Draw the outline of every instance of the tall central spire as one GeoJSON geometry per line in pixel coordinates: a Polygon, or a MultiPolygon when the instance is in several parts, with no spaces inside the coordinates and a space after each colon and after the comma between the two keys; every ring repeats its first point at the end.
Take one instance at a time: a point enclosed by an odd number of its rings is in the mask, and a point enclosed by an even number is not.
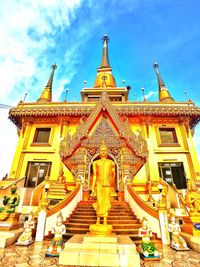
{"type": "Polygon", "coordinates": [[[107,35],[105,34],[102,39],[103,41],[103,50],[101,64],[97,71],[97,76],[95,80],[94,87],[95,88],[102,88],[106,89],[107,88],[111,88],[116,87],[116,84],[115,79],[112,74],[112,69],[109,62],[108,53],[108,45],[109,39],[107,35]]]}
{"type": "Polygon", "coordinates": [[[103,50],[102,59],[101,63],[100,68],[110,68],[110,66],[108,54],[108,45],[109,39],[107,35],[105,34],[102,39],[103,41],[103,50]]]}

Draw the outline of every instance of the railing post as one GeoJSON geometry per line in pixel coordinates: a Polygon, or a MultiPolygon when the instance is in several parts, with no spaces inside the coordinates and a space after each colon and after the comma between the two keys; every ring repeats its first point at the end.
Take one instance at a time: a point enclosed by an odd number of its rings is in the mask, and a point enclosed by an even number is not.
{"type": "Polygon", "coordinates": [[[42,197],[40,205],[41,210],[40,210],[37,223],[36,236],[35,241],[43,241],[44,237],[46,222],[47,213],[48,201],[48,192],[49,186],[50,186],[48,181],[47,181],[44,186],[42,194],[42,197]]]}
{"type": "Polygon", "coordinates": [[[170,243],[170,237],[168,229],[168,222],[167,209],[167,205],[166,198],[163,198],[162,195],[162,191],[160,197],[160,198],[158,202],[158,208],[159,218],[161,234],[162,243],[165,245],[169,245],[170,243]]]}

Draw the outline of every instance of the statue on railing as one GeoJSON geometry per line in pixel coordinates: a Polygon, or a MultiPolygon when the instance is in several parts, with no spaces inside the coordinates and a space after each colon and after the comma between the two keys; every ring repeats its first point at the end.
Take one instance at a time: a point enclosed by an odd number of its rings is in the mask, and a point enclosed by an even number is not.
{"type": "Polygon", "coordinates": [[[171,216],[171,221],[168,226],[168,229],[171,234],[171,247],[177,250],[189,250],[188,246],[187,248],[187,243],[185,241],[181,236],[180,233],[181,231],[180,226],[176,221],[176,220],[175,216],[171,216]]]}
{"type": "Polygon", "coordinates": [[[189,180],[187,184],[187,192],[185,198],[185,203],[190,209],[189,215],[190,214],[192,216],[200,216],[200,192],[199,192],[197,187],[195,183],[190,180],[189,180]]]}
{"type": "Polygon", "coordinates": [[[138,232],[138,236],[141,237],[142,237],[142,245],[143,253],[144,257],[149,258],[147,257],[152,257],[159,258],[159,254],[155,246],[151,241],[150,239],[152,236],[152,231],[150,227],[148,225],[148,220],[144,217],[142,220],[142,227],[139,228],[138,232]]]}
{"type": "Polygon", "coordinates": [[[18,239],[16,244],[19,245],[28,245],[32,243],[33,242],[32,237],[32,230],[33,230],[35,226],[34,217],[33,213],[31,212],[28,216],[28,221],[27,219],[24,223],[24,231],[20,236],[18,239]]]}
{"type": "Polygon", "coordinates": [[[160,192],[160,196],[158,200],[158,205],[156,206],[160,209],[166,209],[167,207],[167,197],[168,189],[166,184],[160,177],[160,185],[159,183],[158,188],[160,192]]]}
{"type": "Polygon", "coordinates": [[[63,247],[63,234],[67,233],[66,232],[66,229],[64,224],[63,223],[63,217],[61,212],[57,215],[57,219],[55,225],[53,225],[51,232],[53,235],[54,233],[54,238],[53,238],[49,247],[47,255],[52,255],[57,256],[57,254],[59,254],[63,247]]]}
{"type": "Polygon", "coordinates": [[[13,183],[10,190],[12,194],[4,196],[2,201],[4,206],[0,207],[0,221],[4,221],[7,220],[10,215],[10,214],[14,214],[16,208],[19,204],[20,199],[17,193],[16,194],[17,187],[16,183],[13,183]]]}
{"type": "Polygon", "coordinates": [[[66,177],[64,176],[64,172],[62,168],[61,168],[59,172],[59,175],[57,179],[58,183],[64,184],[65,182],[66,184],[66,177]]]}

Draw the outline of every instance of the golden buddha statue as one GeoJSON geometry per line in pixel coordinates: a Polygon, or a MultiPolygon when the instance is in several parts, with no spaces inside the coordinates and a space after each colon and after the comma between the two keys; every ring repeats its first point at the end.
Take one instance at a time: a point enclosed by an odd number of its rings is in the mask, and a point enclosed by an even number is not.
{"type": "Polygon", "coordinates": [[[55,253],[60,253],[63,247],[63,234],[67,233],[66,232],[66,229],[64,224],[63,223],[63,217],[61,212],[57,215],[57,219],[55,225],[52,226],[52,228],[51,233],[54,234],[54,238],[52,240],[48,250],[48,253],[53,254],[51,253],[57,254],[55,253]]]}
{"type": "Polygon", "coordinates": [[[115,165],[113,161],[109,159],[107,159],[108,153],[108,149],[104,142],[103,142],[100,148],[100,159],[93,162],[93,174],[92,191],[92,195],[96,195],[97,200],[93,205],[93,206],[96,211],[97,216],[97,220],[96,224],[99,225],[100,223],[100,218],[103,217],[103,224],[107,226],[107,222],[108,212],[111,208],[111,204],[110,200],[112,184],[115,176],[115,165]]]}
{"type": "Polygon", "coordinates": [[[175,216],[171,216],[171,221],[168,226],[168,229],[171,234],[171,247],[178,250],[181,249],[179,250],[183,249],[187,250],[190,248],[188,248],[186,243],[184,239],[182,238],[180,234],[181,230],[179,225],[176,221],[176,220],[175,216]]]}
{"type": "Polygon", "coordinates": [[[22,245],[27,245],[31,243],[32,243],[32,229],[34,229],[35,225],[33,213],[31,212],[28,216],[28,220],[25,221],[24,226],[24,231],[20,236],[17,241],[17,244],[22,245]]]}
{"type": "Polygon", "coordinates": [[[15,213],[15,209],[19,204],[20,197],[16,194],[17,187],[16,183],[13,183],[10,190],[11,192],[11,194],[6,196],[4,196],[2,201],[4,206],[0,207],[0,221],[4,221],[7,220],[10,215],[15,213]]]}
{"type": "Polygon", "coordinates": [[[141,237],[142,237],[142,244],[141,244],[143,251],[143,255],[146,257],[153,256],[158,257],[159,255],[159,254],[155,246],[151,241],[150,239],[152,236],[152,231],[150,227],[148,225],[148,220],[144,217],[142,220],[142,225],[139,229],[138,232],[138,236],[141,237]]]}
{"type": "Polygon", "coordinates": [[[57,179],[58,183],[62,183],[62,184],[66,183],[66,177],[64,176],[64,172],[62,168],[61,168],[59,172],[59,175],[57,179]]]}
{"type": "Polygon", "coordinates": [[[190,181],[188,181],[187,186],[187,192],[185,198],[185,204],[190,208],[190,212],[189,212],[191,216],[200,216],[200,193],[196,185],[190,181]]]}

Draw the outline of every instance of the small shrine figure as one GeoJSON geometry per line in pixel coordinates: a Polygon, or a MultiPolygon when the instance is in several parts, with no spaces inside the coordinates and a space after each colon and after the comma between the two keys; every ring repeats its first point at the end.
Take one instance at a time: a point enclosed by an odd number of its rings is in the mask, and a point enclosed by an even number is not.
{"type": "Polygon", "coordinates": [[[58,178],[57,179],[58,183],[62,183],[62,184],[66,183],[66,176],[65,178],[63,169],[60,169],[58,178]]]}
{"type": "Polygon", "coordinates": [[[0,207],[0,221],[4,221],[7,220],[10,215],[10,214],[14,214],[15,212],[16,207],[19,205],[20,198],[19,197],[16,193],[17,187],[16,183],[13,183],[10,190],[11,192],[11,194],[6,196],[4,196],[2,201],[4,206],[0,207]]]}
{"type": "Polygon", "coordinates": [[[53,235],[54,233],[54,238],[52,240],[48,250],[47,256],[58,256],[63,247],[63,233],[64,235],[66,233],[66,229],[64,224],[63,223],[63,217],[61,212],[57,215],[57,219],[55,225],[53,225],[51,232],[53,235]]]}
{"type": "Polygon", "coordinates": [[[187,243],[185,241],[181,236],[180,234],[181,230],[180,226],[176,221],[176,220],[175,216],[171,216],[171,221],[168,226],[168,229],[171,234],[171,247],[175,249],[176,250],[189,250],[188,246],[187,248],[187,243]]]}
{"type": "Polygon", "coordinates": [[[32,243],[33,242],[32,237],[32,230],[33,230],[35,226],[34,217],[33,213],[31,212],[28,217],[28,220],[25,221],[24,226],[24,231],[18,239],[16,245],[28,245],[32,243]]]}
{"type": "Polygon", "coordinates": [[[139,228],[138,232],[138,236],[141,237],[142,237],[142,245],[143,252],[142,252],[145,258],[155,258],[159,259],[159,254],[154,244],[151,242],[150,237],[152,237],[152,231],[150,227],[148,225],[148,220],[144,217],[142,220],[142,227],[139,228]]]}

